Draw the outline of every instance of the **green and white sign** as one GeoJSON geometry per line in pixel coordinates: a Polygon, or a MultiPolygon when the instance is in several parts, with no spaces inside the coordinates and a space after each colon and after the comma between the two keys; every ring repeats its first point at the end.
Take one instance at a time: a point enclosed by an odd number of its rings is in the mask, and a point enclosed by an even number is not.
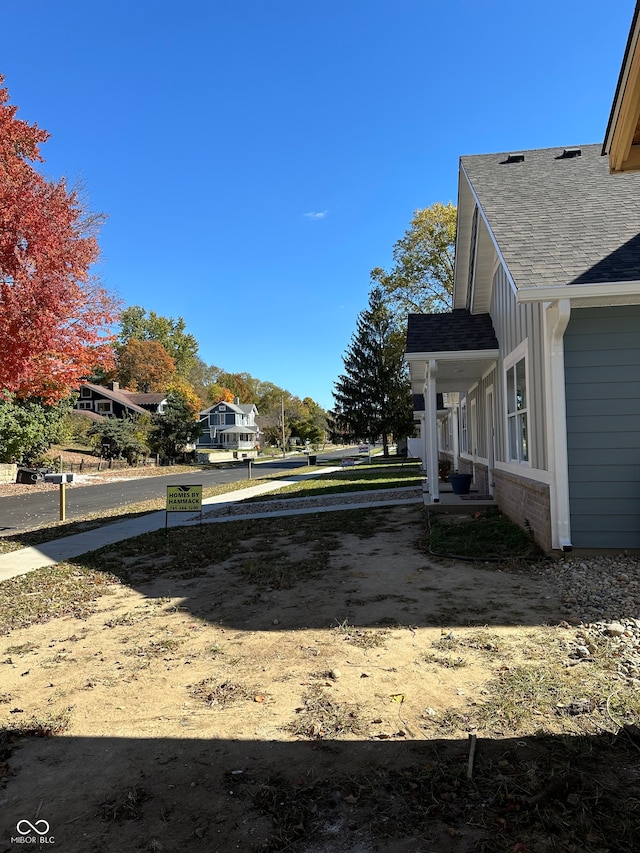
{"type": "Polygon", "coordinates": [[[167,487],[166,512],[201,512],[202,508],[202,485],[176,485],[167,487]]]}

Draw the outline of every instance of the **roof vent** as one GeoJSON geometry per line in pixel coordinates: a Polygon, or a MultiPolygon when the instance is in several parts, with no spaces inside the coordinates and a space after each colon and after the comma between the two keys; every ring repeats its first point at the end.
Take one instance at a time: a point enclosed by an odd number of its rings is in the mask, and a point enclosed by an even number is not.
{"type": "Polygon", "coordinates": [[[507,155],[507,157],[504,163],[515,163],[524,162],[526,156],[522,153],[512,153],[507,155]]]}
{"type": "Polygon", "coordinates": [[[562,153],[555,159],[572,159],[581,156],[582,152],[581,148],[565,148],[562,153]]]}

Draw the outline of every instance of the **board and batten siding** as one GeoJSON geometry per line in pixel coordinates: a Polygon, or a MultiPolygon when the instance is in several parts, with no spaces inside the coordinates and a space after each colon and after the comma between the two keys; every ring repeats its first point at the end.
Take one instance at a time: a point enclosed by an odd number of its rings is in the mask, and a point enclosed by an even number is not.
{"type": "Polygon", "coordinates": [[[593,548],[640,548],[640,306],[612,306],[608,307],[574,309],[564,335],[568,460],[572,544],[576,547],[593,548]]]}
{"type": "Polygon", "coordinates": [[[486,403],[486,391],[490,386],[494,386],[494,399],[496,394],[497,378],[495,370],[492,370],[487,376],[478,383],[476,387],[467,394],[468,417],[470,417],[471,400],[476,400],[476,446],[477,456],[482,459],[487,459],[488,453],[486,403]]]}
{"type": "Polygon", "coordinates": [[[503,360],[526,339],[528,340],[529,414],[528,424],[530,449],[529,460],[532,468],[548,470],[547,442],[545,419],[545,362],[542,306],[538,303],[516,305],[515,296],[503,267],[499,265],[494,275],[490,312],[500,349],[500,359],[494,383],[494,392],[496,408],[496,454],[499,461],[507,462],[505,396],[503,360]]]}

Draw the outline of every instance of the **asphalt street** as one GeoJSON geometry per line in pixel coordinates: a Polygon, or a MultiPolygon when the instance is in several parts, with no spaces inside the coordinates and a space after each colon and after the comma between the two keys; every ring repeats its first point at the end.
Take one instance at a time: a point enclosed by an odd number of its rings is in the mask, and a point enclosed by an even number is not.
{"type": "MultiPolygon", "coordinates": [[[[73,485],[66,488],[66,515],[68,520],[81,518],[93,512],[116,509],[128,504],[134,504],[148,500],[165,497],[167,485],[182,485],[201,484],[205,487],[235,482],[248,479],[247,464],[237,463],[224,468],[207,470],[198,470],[191,473],[177,473],[126,480],[116,480],[96,485],[73,485]]],[[[57,490],[0,498],[0,533],[8,534],[59,519],[59,494],[57,490]]],[[[306,456],[297,456],[292,458],[260,462],[252,465],[253,479],[280,471],[290,471],[307,465],[306,456]]],[[[318,461],[340,458],[348,451],[336,451],[319,455],[318,461]]]]}

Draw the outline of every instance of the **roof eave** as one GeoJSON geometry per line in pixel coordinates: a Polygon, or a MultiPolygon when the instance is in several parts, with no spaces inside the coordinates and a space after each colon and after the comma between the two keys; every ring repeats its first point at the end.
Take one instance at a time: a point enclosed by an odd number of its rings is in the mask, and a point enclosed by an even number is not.
{"type": "Polygon", "coordinates": [[[467,294],[469,267],[470,235],[475,201],[469,178],[460,159],[459,166],[456,235],[454,270],[453,308],[466,308],[467,294]]]}
{"type": "Polygon", "coordinates": [[[580,299],[602,299],[604,304],[613,304],[617,301],[633,298],[640,300],[640,280],[628,281],[588,284],[567,284],[539,287],[519,288],[516,293],[516,304],[525,304],[552,301],[560,299],[569,299],[573,301],[580,299]]]}
{"type": "Polygon", "coordinates": [[[458,350],[431,352],[405,352],[404,357],[407,362],[436,360],[440,361],[453,360],[473,360],[489,358],[497,358],[499,355],[499,349],[485,349],[481,350],[458,350]]]}

